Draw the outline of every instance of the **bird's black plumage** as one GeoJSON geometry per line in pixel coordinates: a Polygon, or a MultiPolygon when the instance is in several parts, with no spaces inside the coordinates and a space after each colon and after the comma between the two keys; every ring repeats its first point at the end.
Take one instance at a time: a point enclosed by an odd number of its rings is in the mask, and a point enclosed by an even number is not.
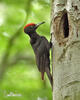
{"type": "Polygon", "coordinates": [[[47,39],[43,36],[38,35],[35,30],[35,24],[34,26],[30,26],[24,29],[24,32],[28,34],[30,37],[30,43],[33,49],[35,54],[36,62],[38,69],[41,73],[42,77],[43,80],[44,78],[44,72],[46,72],[52,86],[53,82],[53,80],[52,76],[50,72],[50,64],[49,51],[51,47],[51,43],[49,43],[47,39]],[[30,30],[31,28],[31,32],[30,30]]]}

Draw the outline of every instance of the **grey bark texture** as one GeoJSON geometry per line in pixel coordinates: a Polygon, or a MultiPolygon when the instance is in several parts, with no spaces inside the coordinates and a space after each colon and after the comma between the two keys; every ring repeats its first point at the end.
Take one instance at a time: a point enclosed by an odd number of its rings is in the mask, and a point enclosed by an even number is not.
{"type": "Polygon", "coordinates": [[[52,42],[54,46],[53,47],[53,100],[80,100],[80,0],[52,0],[51,20],[51,26],[52,42]]]}

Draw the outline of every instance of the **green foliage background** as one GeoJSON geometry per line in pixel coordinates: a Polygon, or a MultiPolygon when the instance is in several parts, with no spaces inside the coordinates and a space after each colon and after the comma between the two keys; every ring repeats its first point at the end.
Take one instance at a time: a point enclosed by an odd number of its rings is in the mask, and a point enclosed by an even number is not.
{"type": "Polygon", "coordinates": [[[41,79],[40,73],[38,71],[35,63],[35,59],[34,54],[29,42],[29,38],[23,31],[24,25],[31,22],[38,23],[42,21],[45,21],[46,23],[44,25],[40,26],[38,30],[37,31],[40,35],[44,35],[49,41],[50,37],[50,0],[0,0],[0,80],[1,78],[0,87],[0,100],[51,100],[52,98],[52,91],[48,80],[45,74],[45,79],[44,83],[41,79]]]}

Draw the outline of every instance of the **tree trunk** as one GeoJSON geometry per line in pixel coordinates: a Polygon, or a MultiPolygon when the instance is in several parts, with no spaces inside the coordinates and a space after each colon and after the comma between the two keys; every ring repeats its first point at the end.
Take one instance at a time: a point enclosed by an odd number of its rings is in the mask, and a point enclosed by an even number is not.
{"type": "Polygon", "coordinates": [[[54,46],[53,47],[53,79],[53,100],[80,100],[80,0],[52,0],[52,4],[51,19],[51,26],[52,42],[54,46]]]}

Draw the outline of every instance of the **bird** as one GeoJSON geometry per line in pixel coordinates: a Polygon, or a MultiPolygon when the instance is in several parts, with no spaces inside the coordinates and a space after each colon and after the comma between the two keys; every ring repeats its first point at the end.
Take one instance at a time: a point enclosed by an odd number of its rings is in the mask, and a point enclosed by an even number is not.
{"type": "Polygon", "coordinates": [[[43,81],[44,79],[44,73],[46,72],[47,75],[51,85],[53,88],[53,78],[50,72],[50,57],[49,59],[50,53],[49,53],[51,46],[52,48],[52,43],[51,42],[47,42],[49,41],[45,38],[47,37],[41,36],[39,34],[38,35],[36,31],[39,26],[45,23],[46,22],[41,22],[37,24],[33,23],[30,23],[24,26],[24,31],[30,38],[30,43],[34,52],[35,56],[36,62],[39,72],[41,72],[41,77],[43,81]]]}

